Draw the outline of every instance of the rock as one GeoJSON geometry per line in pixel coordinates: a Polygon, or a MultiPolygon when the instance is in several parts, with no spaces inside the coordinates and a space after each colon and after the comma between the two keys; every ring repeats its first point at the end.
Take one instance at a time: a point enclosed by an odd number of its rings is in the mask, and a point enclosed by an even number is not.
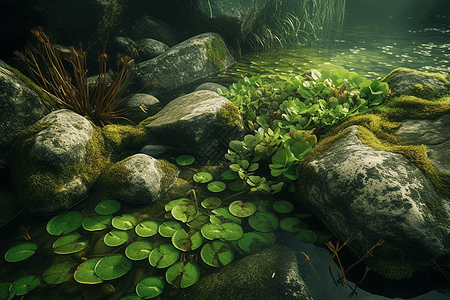
{"type": "Polygon", "coordinates": [[[136,84],[133,89],[136,90],[146,87],[142,92],[150,94],[158,98],[164,104],[173,99],[182,91],[187,90],[196,82],[217,74],[221,71],[234,65],[235,61],[228,50],[220,35],[213,33],[205,33],[189,39],[171,48],[167,51],[153,59],[145,61],[139,64],[139,68],[140,74],[133,80],[136,84]]]}
{"type": "Polygon", "coordinates": [[[136,154],[117,163],[107,170],[102,178],[106,188],[112,192],[114,196],[123,201],[134,204],[141,204],[150,203],[156,200],[165,192],[166,192],[175,181],[179,172],[177,167],[166,161],[162,160],[158,160],[146,154],[136,154]]]}
{"type": "Polygon", "coordinates": [[[14,160],[12,166],[12,179],[20,200],[24,207],[34,214],[48,214],[67,209],[85,197],[102,170],[108,162],[103,152],[103,139],[98,129],[94,128],[85,118],[69,110],[62,109],[51,113],[23,131],[17,139],[14,149],[14,160]]]}
{"type": "Polygon", "coordinates": [[[138,41],[139,48],[139,52],[141,60],[146,60],[151,59],[167,51],[169,48],[167,45],[157,40],[149,38],[145,38],[138,41]]]}
{"type": "Polygon", "coordinates": [[[397,97],[403,95],[409,95],[430,100],[433,99],[439,98],[446,94],[449,94],[450,90],[450,85],[448,81],[444,76],[425,73],[405,68],[397,68],[384,78],[383,81],[387,82],[391,90],[390,97],[397,97]]]}
{"type": "Polygon", "coordinates": [[[174,31],[168,24],[163,21],[156,18],[145,15],[136,19],[132,31],[134,40],[138,41],[143,39],[150,38],[161,42],[171,47],[177,44],[181,41],[180,39],[174,31]]]}
{"type": "Polygon", "coordinates": [[[187,154],[197,155],[206,159],[213,160],[222,159],[230,141],[242,135],[244,131],[241,118],[236,107],[227,99],[211,91],[197,91],[173,100],[154,116],[153,121],[150,121],[146,128],[150,136],[159,143],[179,149],[187,154]]]}
{"type": "Polygon", "coordinates": [[[136,93],[125,103],[124,107],[128,108],[129,107],[133,107],[133,109],[124,115],[131,121],[136,124],[149,117],[155,115],[160,109],[161,111],[162,106],[159,100],[155,97],[151,95],[142,93],[136,93]]]}
{"type": "Polygon", "coordinates": [[[141,148],[140,151],[141,153],[149,155],[156,158],[159,158],[166,155],[171,154],[180,154],[180,149],[177,149],[172,147],[161,145],[150,144],[141,148]]]}
{"type": "Polygon", "coordinates": [[[227,88],[220,84],[209,82],[205,82],[197,87],[195,90],[196,91],[203,90],[207,90],[219,93],[219,90],[224,91],[228,90],[227,89],[227,88]]]}
{"type": "Polygon", "coordinates": [[[246,300],[251,299],[276,300],[283,299],[287,300],[296,299],[312,299],[309,285],[305,281],[299,271],[297,263],[297,259],[294,252],[287,247],[279,246],[274,246],[259,253],[243,258],[217,270],[216,272],[202,276],[197,283],[188,289],[183,289],[172,299],[199,300],[207,299],[212,300],[246,300]]]}

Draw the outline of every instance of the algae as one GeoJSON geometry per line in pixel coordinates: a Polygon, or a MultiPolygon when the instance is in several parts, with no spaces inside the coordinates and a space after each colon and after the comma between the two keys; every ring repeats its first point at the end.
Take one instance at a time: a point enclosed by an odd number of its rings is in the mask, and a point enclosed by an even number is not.
{"type": "Polygon", "coordinates": [[[219,109],[217,113],[218,117],[218,122],[219,126],[224,127],[230,126],[235,127],[237,126],[242,127],[243,125],[243,121],[238,109],[234,103],[228,101],[219,109]]]}
{"type": "Polygon", "coordinates": [[[226,57],[227,52],[227,48],[223,40],[220,39],[216,37],[213,37],[210,42],[204,42],[204,43],[206,50],[206,55],[209,60],[213,63],[216,68],[220,70],[224,69],[225,65],[224,65],[226,57]]]}
{"type": "Polygon", "coordinates": [[[111,150],[116,151],[120,151],[127,147],[141,147],[146,144],[149,138],[145,129],[144,125],[141,123],[135,126],[131,125],[107,125],[102,128],[102,133],[107,143],[111,150]]]}

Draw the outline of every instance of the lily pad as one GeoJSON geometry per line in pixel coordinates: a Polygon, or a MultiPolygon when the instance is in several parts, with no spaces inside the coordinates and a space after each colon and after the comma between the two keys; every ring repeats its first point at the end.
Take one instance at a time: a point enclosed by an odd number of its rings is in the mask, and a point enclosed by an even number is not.
{"type": "Polygon", "coordinates": [[[175,221],[166,221],[159,226],[158,232],[159,232],[161,236],[166,237],[172,237],[172,236],[178,229],[182,228],[182,226],[179,222],[175,221]]]}
{"type": "Polygon", "coordinates": [[[40,277],[32,275],[26,275],[14,281],[9,287],[10,297],[9,299],[11,299],[15,296],[21,296],[26,294],[32,290],[38,285],[40,281],[40,277]]]}
{"type": "Polygon", "coordinates": [[[213,181],[209,183],[208,183],[207,187],[209,191],[214,192],[221,192],[226,189],[226,184],[224,182],[218,181],[213,181]]]}
{"type": "Polygon", "coordinates": [[[237,217],[243,218],[248,217],[252,215],[256,212],[256,206],[251,202],[244,202],[240,200],[236,200],[229,205],[229,210],[231,214],[237,217]]]}
{"type": "Polygon", "coordinates": [[[240,225],[243,221],[241,219],[232,215],[226,207],[222,207],[215,209],[211,212],[214,214],[210,216],[210,222],[215,224],[219,224],[232,222],[240,225]]]}
{"type": "Polygon", "coordinates": [[[149,299],[154,298],[158,296],[162,293],[165,286],[164,280],[157,276],[151,276],[141,280],[136,286],[136,291],[137,295],[142,297],[138,299],[149,299]]]}
{"type": "Polygon", "coordinates": [[[79,228],[82,224],[83,216],[80,212],[74,211],[69,211],[58,215],[54,217],[47,223],[46,228],[47,232],[52,235],[61,235],[69,233],[79,228]]]}
{"type": "Polygon", "coordinates": [[[190,228],[201,229],[205,224],[209,223],[209,219],[210,219],[209,215],[199,212],[196,218],[187,224],[190,228]]]}
{"type": "Polygon", "coordinates": [[[281,213],[288,213],[292,211],[293,209],[293,205],[291,202],[283,200],[278,200],[280,201],[275,201],[273,204],[273,208],[276,212],[281,213]]]}
{"type": "Polygon", "coordinates": [[[190,251],[194,250],[198,248],[202,245],[204,239],[200,231],[192,230],[188,232],[181,228],[175,232],[171,239],[172,240],[172,244],[178,249],[182,251],[190,251]]]}
{"type": "Polygon", "coordinates": [[[318,238],[317,234],[313,231],[308,229],[303,229],[299,231],[297,236],[300,240],[301,241],[307,243],[314,243],[316,242],[318,238]]]}
{"type": "Polygon", "coordinates": [[[120,230],[128,230],[132,228],[137,224],[137,220],[136,219],[133,215],[127,214],[122,214],[124,215],[114,217],[112,220],[112,226],[120,230]]]}
{"type": "Polygon", "coordinates": [[[24,260],[28,258],[33,255],[36,251],[38,247],[37,244],[30,242],[26,242],[14,246],[7,251],[5,255],[5,260],[8,262],[16,262],[24,260]]]}
{"type": "Polygon", "coordinates": [[[243,235],[243,236],[238,242],[239,247],[243,250],[248,253],[256,253],[262,250],[269,245],[270,245],[270,243],[267,238],[263,236],[257,232],[248,232],[243,235]]]}
{"type": "Polygon", "coordinates": [[[233,170],[229,169],[230,170],[227,170],[223,173],[222,174],[223,179],[228,180],[234,180],[238,178],[238,175],[233,170]]]}
{"type": "Polygon", "coordinates": [[[95,210],[96,213],[100,215],[110,215],[116,212],[120,209],[121,205],[119,201],[113,200],[105,200],[107,201],[103,201],[96,205],[95,210]]]}
{"type": "Polygon", "coordinates": [[[119,300],[142,300],[143,298],[135,294],[129,294],[127,295],[126,295],[120,298],[119,300]]]}
{"type": "Polygon", "coordinates": [[[180,198],[171,201],[165,205],[165,210],[167,211],[171,211],[176,205],[181,204],[188,204],[193,202],[188,198],[180,198]]]}
{"type": "Polygon", "coordinates": [[[158,233],[159,223],[155,221],[148,220],[140,223],[135,227],[135,233],[141,237],[150,237],[158,233]]]}
{"type": "Polygon", "coordinates": [[[104,257],[98,261],[94,268],[95,274],[99,277],[104,280],[112,280],[120,277],[126,274],[130,270],[132,266],[132,262],[121,254],[117,253],[104,257]]]}
{"type": "Polygon", "coordinates": [[[178,156],[176,160],[177,164],[182,165],[180,166],[192,165],[190,164],[194,163],[195,159],[193,156],[189,155],[180,155],[182,156],[178,156]]]}
{"type": "Polygon", "coordinates": [[[202,247],[200,255],[203,261],[207,264],[214,267],[220,267],[224,266],[228,264],[233,260],[234,256],[234,252],[232,248],[228,243],[221,241],[215,241],[206,244],[202,247]]]}
{"type": "Polygon", "coordinates": [[[83,228],[88,231],[99,231],[105,229],[107,226],[111,224],[112,219],[111,215],[99,215],[97,216],[84,218],[82,225],[83,228]]]}
{"type": "Polygon", "coordinates": [[[165,268],[171,265],[176,262],[179,258],[180,254],[180,251],[175,248],[172,244],[163,244],[158,247],[152,250],[149,257],[149,261],[152,266],[158,268],[165,268]]]}
{"type": "Polygon", "coordinates": [[[136,241],[127,246],[125,250],[125,254],[129,259],[134,260],[142,260],[148,258],[151,252],[154,248],[153,244],[149,241],[143,240],[139,240],[141,241],[136,241]]]}
{"type": "Polygon", "coordinates": [[[254,229],[261,232],[269,232],[274,230],[279,226],[279,222],[278,219],[275,214],[268,212],[262,211],[258,211],[248,219],[249,225],[254,229]]]}
{"type": "Polygon", "coordinates": [[[51,284],[58,284],[66,282],[72,279],[74,272],[74,271],[78,265],[79,264],[67,261],[61,263],[55,264],[50,267],[42,274],[42,278],[46,283],[51,284]]]}
{"type": "Polygon", "coordinates": [[[78,233],[70,233],[68,234],[63,236],[57,239],[53,244],[53,251],[57,254],[70,254],[78,252],[82,250],[86,247],[88,243],[86,239],[78,233]]]}
{"type": "Polygon", "coordinates": [[[214,209],[219,208],[222,202],[220,198],[216,197],[206,197],[201,203],[202,207],[203,207],[206,209],[210,209],[210,210],[214,209]]]}
{"type": "Polygon", "coordinates": [[[94,269],[96,265],[102,258],[100,257],[95,257],[87,260],[80,264],[77,268],[74,273],[74,279],[78,282],[84,284],[97,284],[103,282],[101,278],[96,275],[94,269]]]}
{"type": "Polygon", "coordinates": [[[301,225],[301,220],[298,219],[293,217],[288,217],[286,218],[285,218],[280,221],[280,225],[281,229],[285,230],[289,232],[294,233],[299,231],[302,229],[300,223],[301,225]]]}
{"type": "Polygon", "coordinates": [[[178,288],[186,288],[196,283],[200,277],[200,270],[198,266],[194,263],[189,261],[180,261],[169,268],[166,272],[166,278],[167,282],[173,285],[178,288]]]}
{"type": "Polygon", "coordinates": [[[243,230],[241,226],[235,223],[228,223],[218,224],[208,223],[202,227],[201,232],[203,236],[207,239],[212,240],[217,239],[221,239],[229,241],[239,240],[243,235],[243,230]]]}
{"type": "Polygon", "coordinates": [[[128,240],[129,236],[128,232],[120,230],[114,229],[113,229],[104,236],[104,243],[110,247],[114,247],[119,246],[123,244],[128,240]]]}
{"type": "Polygon", "coordinates": [[[195,219],[196,215],[197,217],[198,207],[192,202],[188,203],[180,203],[173,207],[171,211],[172,216],[177,220],[181,221],[185,223],[189,222],[195,219]]]}
{"type": "Polygon", "coordinates": [[[195,182],[202,183],[206,183],[210,182],[213,178],[213,175],[211,173],[207,172],[199,172],[193,175],[193,179],[195,182]]]}
{"type": "Polygon", "coordinates": [[[1,300],[5,300],[10,299],[10,295],[9,290],[10,284],[8,283],[0,283],[0,298],[1,300]]]}

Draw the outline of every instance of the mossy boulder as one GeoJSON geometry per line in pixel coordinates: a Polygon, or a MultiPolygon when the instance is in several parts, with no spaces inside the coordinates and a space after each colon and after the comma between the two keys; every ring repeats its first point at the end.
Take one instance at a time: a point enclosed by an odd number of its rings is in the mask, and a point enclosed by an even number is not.
{"type": "Polygon", "coordinates": [[[89,191],[101,172],[109,162],[109,155],[104,152],[104,141],[99,129],[93,125],[83,117],[69,110],[58,110],[51,113],[23,131],[16,140],[14,147],[14,158],[12,166],[12,180],[20,201],[27,210],[34,214],[46,214],[53,213],[67,209],[88,195],[89,191]]]}

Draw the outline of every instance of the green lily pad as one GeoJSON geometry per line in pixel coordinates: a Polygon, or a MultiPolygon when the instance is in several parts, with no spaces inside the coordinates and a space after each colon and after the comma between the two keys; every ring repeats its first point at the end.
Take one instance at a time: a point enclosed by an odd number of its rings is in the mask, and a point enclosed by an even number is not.
{"type": "Polygon", "coordinates": [[[134,260],[142,260],[148,258],[151,252],[154,248],[154,244],[149,241],[143,240],[139,240],[141,241],[136,241],[127,246],[125,250],[125,254],[129,259],[134,260]]]}
{"type": "Polygon", "coordinates": [[[302,221],[297,218],[292,217],[289,217],[285,218],[280,221],[280,225],[281,229],[285,230],[289,232],[294,233],[299,231],[303,228],[300,227],[301,222],[302,221]]]}
{"type": "Polygon", "coordinates": [[[57,239],[53,244],[53,251],[57,254],[70,254],[78,252],[86,248],[86,247],[88,243],[86,239],[78,233],[70,233],[68,234],[63,236],[57,239]]]}
{"type": "Polygon", "coordinates": [[[82,224],[83,216],[80,212],[74,211],[69,211],[58,215],[54,217],[47,223],[46,228],[47,232],[52,235],[61,235],[69,233],[79,228],[82,224]]]}
{"type": "Polygon", "coordinates": [[[126,274],[130,270],[132,266],[132,262],[121,254],[117,253],[104,257],[98,261],[94,268],[95,274],[99,277],[104,280],[112,280],[120,277],[126,274]]]}
{"type": "Polygon", "coordinates": [[[138,298],[140,299],[149,299],[154,298],[158,296],[162,293],[165,286],[164,280],[157,276],[151,276],[141,280],[136,286],[136,294],[142,298],[138,298]]]}
{"type": "Polygon", "coordinates": [[[318,237],[316,233],[314,231],[306,229],[303,229],[299,231],[297,236],[300,240],[301,241],[307,243],[314,243],[317,241],[318,237]]]}
{"type": "Polygon", "coordinates": [[[270,245],[270,243],[267,238],[263,236],[257,232],[248,232],[243,235],[243,236],[238,242],[239,247],[243,250],[248,253],[256,253],[262,250],[269,245],[270,245]]]}
{"type": "Polygon", "coordinates": [[[236,200],[229,205],[229,210],[231,214],[237,217],[243,218],[248,217],[252,215],[256,212],[256,206],[251,202],[244,202],[240,200],[236,200]]]}
{"type": "Polygon", "coordinates": [[[234,252],[232,248],[228,243],[221,241],[214,241],[204,245],[201,250],[200,255],[203,261],[207,264],[214,267],[220,267],[224,266],[228,264],[233,260],[234,256],[234,252]]]}
{"type": "Polygon", "coordinates": [[[201,229],[205,224],[209,223],[209,219],[210,219],[209,215],[199,212],[196,218],[187,224],[190,228],[201,229]]]}
{"type": "Polygon", "coordinates": [[[42,278],[46,283],[51,284],[58,284],[66,282],[72,279],[74,272],[74,271],[78,265],[77,263],[70,262],[66,261],[61,263],[55,264],[50,267],[42,274],[42,278]]]}
{"type": "Polygon", "coordinates": [[[97,284],[103,282],[103,279],[102,279],[96,275],[94,269],[96,265],[102,258],[100,257],[95,257],[87,260],[80,264],[77,268],[74,273],[74,279],[78,282],[84,284],[97,284]]]}
{"type": "Polygon", "coordinates": [[[233,170],[229,169],[230,170],[227,170],[223,173],[222,174],[223,179],[228,180],[234,180],[238,178],[238,175],[233,170]]]}
{"type": "Polygon", "coordinates": [[[176,262],[179,258],[180,254],[180,251],[175,248],[172,244],[163,244],[158,247],[152,250],[149,257],[149,261],[152,266],[158,268],[165,268],[171,265],[176,262]]]}
{"type": "Polygon", "coordinates": [[[26,294],[32,290],[38,285],[40,281],[40,277],[32,275],[26,275],[16,280],[10,285],[9,289],[10,297],[9,299],[11,299],[15,296],[21,296],[26,294]]]}
{"type": "Polygon", "coordinates": [[[177,220],[181,221],[185,223],[189,222],[195,219],[196,215],[197,217],[198,207],[192,202],[188,203],[180,203],[173,207],[171,211],[172,216],[177,220]]]}
{"type": "Polygon", "coordinates": [[[244,190],[245,190],[246,184],[244,181],[240,180],[236,180],[228,184],[228,188],[232,191],[236,192],[240,192],[244,190]]]}
{"type": "Polygon", "coordinates": [[[0,283],[0,299],[3,300],[8,300],[10,296],[9,290],[10,284],[8,283],[0,283]]]}
{"type": "Polygon", "coordinates": [[[112,226],[117,229],[122,230],[128,230],[132,228],[137,224],[137,220],[136,219],[133,215],[127,214],[122,214],[124,215],[114,217],[112,220],[112,226]]]}
{"type": "Polygon", "coordinates": [[[88,231],[99,231],[105,229],[107,226],[111,224],[112,219],[111,215],[99,215],[97,216],[84,218],[82,225],[83,228],[88,231]]]}
{"type": "Polygon", "coordinates": [[[291,202],[283,200],[278,200],[280,201],[275,201],[273,204],[273,208],[276,212],[281,213],[288,213],[292,211],[293,209],[293,205],[291,202]]]}
{"type": "Polygon", "coordinates": [[[189,155],[180,155],[182,156],[178,156],[176,160],[177,164],[182,165],[180,166],[184,166],[191,165],[193,162],[194,164],[195,158],[193,156],[189,155]]]}
{"type": "Polygon", "coordinates": [[[119,201],[113,200],[105,200],[107,201],[103,201],[96,205],[95,210],[96,213],[100,215],[110,215],[116,212],[120,209],[121,205],[119,201]]]}
{"type": "Polygon", "coordinates": [[[210,209],[210,210],[214,209],[219,208],[222,202],[220,198],[216,197],[206,197],[201,203],[202,207],[203,207],[206,209],[210,209]]]}
{"type": "Polygon", "coordinates": [[[104,243],[110,247],[114,247],[119,246],[123,244],[128,240],[129,236],[128,232],[120,230],[114,229],[113,229],[104,236],[104,243]]]}
{"type": "Polygon", "coordinates": [[[216,224],[220,224],[232,222],[240,225],[243,221],[241,219],[232,215],[226,207],[222,207],[215,209],[211,212],[214,214],[210,216],[210,222],[216,224]]]}
{"type": "Polygon", "coordinates": [[[207,239],[212,240],[217,239],[221,239],[229,241],[239,240],[243,235],[243,230],[241,226],[235,223],[228,223],[218,224],[208,223],[202,227],[201,232],[203,236],[207,239]]]}
{"type": "Polygon", "coordinates": [[[166,272],[166,279],[168,283],[173,285],[178,288],[186,288],[196,283],[200,277],[200,270],[198,266],[194,263],[189,261],[180,261],[169,268],[166,272]]]}
{"type": "Polygon", "coordinates": [[[155,221],[153,221],[148,220],[140,223],[135,227],[135,233],[141,237],[150,237],[158,233],[159,223],[155,221]]]}
{"type": "Polygon", "coordinates": [[[207,187],[209,191],[214,192],[220,192],[224,190],[225,190],[226,186],[227,185],[223,182],[219,181],[213,181],[209,183],[208,183],[207,187]]]}
{"type": "Polygon", "coordinates": [[[204,239],[200,231],[192,230],[188,232],[181,228],[175,232],[171,239],[172,240],[172,244],[178,249],[182,251],[190,251],[194,250],[198,248],[202,245],[204,239]]]}
{"type": "Polygon", "coordinates": [[[207,172],[199,172],[193,175],[193,179],[195,182],[202,183],[206,183],[210,182],[213,178],[213,175],[211,173],[207,172]]]}
{"type": "Polygon", "coordinates": [[[273,231],[271,232],[256,232],[267,239],[271,245],[274,245],[276,242],[276,235],[273,231]]]}
{"type": "Polygon", "coordinates": [[[193,202],[190,199],[186,198],[178,198],[180,199],[173,200],[166,204],[165,206],[165,210],[167,211],[171,211],[176,205],[181,204],[188,204],[193,202]]]}
{"type": "Polygon", "coordinates": [[[33,255],[36,251],[38,247],[37,244],[30,242],[26,242],[14,246],[7,251],[5,255],[5,260],[8,262],[16,262],[24,260],[33,255]]]}
{"type": "Polygon", "coordinates": [[[262,211],[258,211],[248,219],[249,225],[254,229],[261,232],[269,232],[274,230],[279,226],[279,222],[278,219],[275,214],[268,212],[262,211]]]}
{"type": "Polygon", "coordinates": [[[175,221],[165,221],[167,222],[163,222],[159,227],[158,232],[159,232],[161,236],[166,237],[172,237],[172,236],[178,229],[182,228],[182,226],[179,222],[175,221]]]}
{"type": "Polygon", "coordinates": [[[128,294],[130,295],[126,295],[120,298],[119,300],[141,300],[146,298],[143,298],[135,294],[128,294]]]}

